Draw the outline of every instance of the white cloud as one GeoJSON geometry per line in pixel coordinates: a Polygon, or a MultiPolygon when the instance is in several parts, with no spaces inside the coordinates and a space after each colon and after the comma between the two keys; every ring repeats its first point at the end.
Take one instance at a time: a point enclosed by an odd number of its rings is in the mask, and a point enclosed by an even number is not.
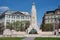
{"type": "Polygon", "coordinates": [[[4,11],[9,10],[9,7],[5,6],[1,6],[0,9],[0,10],[4,11]]]}

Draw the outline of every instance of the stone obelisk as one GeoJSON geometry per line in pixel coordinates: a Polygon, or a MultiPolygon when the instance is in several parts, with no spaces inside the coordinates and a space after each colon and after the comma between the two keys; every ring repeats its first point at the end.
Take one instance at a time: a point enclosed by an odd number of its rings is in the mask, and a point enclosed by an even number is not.
{"type": "Polygon", "coordinates": [[[32,6],[31,15],[31,19],[29,28],[27,30],[28,34],[32,29],[34,29],[38,32],[36,33],[39,33],[39,29],[37,24],[37,20],[36,11],[35,3],[33,2],[32,6]]]}

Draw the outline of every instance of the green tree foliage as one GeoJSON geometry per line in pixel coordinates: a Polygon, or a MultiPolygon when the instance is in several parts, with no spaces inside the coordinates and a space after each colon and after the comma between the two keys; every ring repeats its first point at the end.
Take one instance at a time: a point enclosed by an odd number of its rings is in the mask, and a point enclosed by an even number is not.
{"type": "Polygon", "coordinates": [[[42,28],[42,31],[53,31],[53,25],[51,24],[44,24],[42,28]]]}
{"type": "Polygon", "coordinates": [[[12,23],[7,22],[6,27],[7,29],[11,29],[12,27],[12,23]]]}
{"type": "Polygon", "coordinates": [[[19,22],[21,21],[17,21],[12,23],[7,22],[7,26],[6,27],[7,29],[11,29],[12,30],[13,29],[17,31],[24,31],[29,27],[30,23],[29,21],[23,21],[19,22]]]}
{"type": "Polygon", "coordinates": [[[14,30],[15,29],[16,31],[20,31],[22,26],[21,27],[22,23],[19,21],[15,21],[17,22],[13,22],[12,26],[14,30]]]}
{"type": "Polygon", "coordinates": [[[25,21],[25,30],[29,27],[30,23],[29,21],[25,21]]]}
{"type": "Polygon", "coordinates": [[[4,28],[4,24],[2,23],[0,23],[0,34],[3,34],[4,28]]]}

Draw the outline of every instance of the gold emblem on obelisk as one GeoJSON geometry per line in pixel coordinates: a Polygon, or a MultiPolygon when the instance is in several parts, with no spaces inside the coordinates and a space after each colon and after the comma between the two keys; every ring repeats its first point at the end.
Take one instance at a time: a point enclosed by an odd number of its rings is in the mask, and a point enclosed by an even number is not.
{"type": "Polygon", "coordinates": [[[34,19],[35,17],[36,16],[31,17],[34,19]]]}

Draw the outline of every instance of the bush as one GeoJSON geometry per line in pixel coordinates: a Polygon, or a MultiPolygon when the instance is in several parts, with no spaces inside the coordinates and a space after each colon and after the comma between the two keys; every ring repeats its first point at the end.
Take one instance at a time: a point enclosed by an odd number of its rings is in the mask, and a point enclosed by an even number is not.
{"type": "Polygon", "coordinates": [[[53,25],[51,24],[44,24],[42,28],[42,31],[53,31],[53,25]]]}

